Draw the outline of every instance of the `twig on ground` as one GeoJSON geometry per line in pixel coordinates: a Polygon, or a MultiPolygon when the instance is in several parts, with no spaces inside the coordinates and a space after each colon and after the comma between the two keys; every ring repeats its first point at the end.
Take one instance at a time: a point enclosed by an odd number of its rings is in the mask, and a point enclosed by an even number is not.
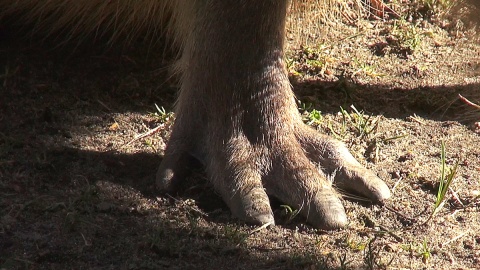
{"type": "Polygon", "coordinates": [[[208,214],[197,208],[190,205],[189,205],[182,200],[179,200],[167,193],[166,196],[170,198],[176,202],[180,203],[184,206],[190,210],[191,210],[197,213],[201,216],[204,217],[208,217],[208,214]]]}
{"type": "Polygon", "coordinates": [[[401,177],[395,182],[394,187],[393,185],[391,192],[392,190],[392,194],[395,193],[395,190],[398,185],[403,179],[403,177],[401,177]]]}
{"type": "Polygon", "coordinates": [[[460,199],[457,193],[450,187],[449,186],[449,190],[456,201],[463,207],[465,207],[465,206],[460,199]]]}
{"type": "Polygon", "coordinates": [[[461,95],[460,93],[459,96],[458,94],[460,100],[466,104],[480,110],[480,105],[474,103],[469,100],[461,95]]]}
{"type": "Polygon", "coordinates": [[[135,136],[132,140],[126,143],[119,147],[120,149],[129,145],[134,142],[143,138],[151,136],[156,133],[160,130],[166,126],[164,124],[160,124],[160,125],[152,129],[148,130],[148,131],[135,136]]]}
{"type": "MultiPolygon", "coordinates": [[[[403,238],[395,233],[395,230],[392,230],[384,226],[379,224],[371,217],[367,215],[365,215],[365,217],[370,224],[371,222],[371,226],[379,228],[382,232],[387,234],[391,236],[397,241],[401,243],[403,242],[403,238]]],[[[378,231],[374,231],[377,233],[378,233],[378,231]]]]}
{"type": "Polygon", "coordinates": [[[101,101],[97,99],[96,101],[106,109],[111,112],[112,111],[106,104],[101,101]]]}
{"type": "Polygon", "coordinates": [[[367,2],[367,4],[370,9],[370,13],[375,17],[379,19],[385,19],[387,14],[390,14],[393,18],[397,19],[400,18],[400,15],[392,9],[385,4],[382,0],[371,0],[367,2]]]}
{"type": "Polygon", "coordinates": [[[465,236],[466,234],[467,236],[470,232],[468,229],[467,231],[460,234],[451,239],[450,239],[447,241],[441,244],[442,247],[446,246],[455,241],[465,236]]]}
{"type": "Polygon", "coordinates": [[[270,226],[271,224],[272,226],[272,222],[267,222],[269,223],[266,223],[262,225],[257,228],[256,228],[249,233],[249,236],[253,235],[253,234],[266,228],[270,226]]]}
{"type": "Polygon", "coordinates": [[[400,216],[404,219],[410,221],[411,223],[415,223],[419,220],[416,218],[409,217],[395,209],[389,206],[385,205],[384,206],[385,208],[394,213],[400,216]]]}

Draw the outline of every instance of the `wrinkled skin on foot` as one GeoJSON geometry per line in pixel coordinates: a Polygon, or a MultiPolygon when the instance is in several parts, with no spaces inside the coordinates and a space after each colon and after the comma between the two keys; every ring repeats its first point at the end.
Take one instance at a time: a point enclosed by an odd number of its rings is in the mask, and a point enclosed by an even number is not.
{"type": "Polygon", "coordinates": [[[358,193],[378,202],[386,199],[391,195],[387,185],[356,161],[342,143],[320,134],[303,123],[297,110],[293,92],[289,83],[283,61],[283,49],[287,0],[206,0],[187,2],[195,4],[190,13],[185,12],[194,26],[186,35],[185,45],[179,66],[183,73],[177,111],[177,117],[165,155],[157,174],[157,185],[160,190],[172,191],[184,177],[189,157],[194,156],[202,162],[212,183],[237,218],[253,224],[275,223],[267,194],[275,196],[285,203],[300,210],[311,224],[321,229],[334,229],[346,226],[347,220],[342,203],[327,177],[332,176],[335,186],[358,193]]]}

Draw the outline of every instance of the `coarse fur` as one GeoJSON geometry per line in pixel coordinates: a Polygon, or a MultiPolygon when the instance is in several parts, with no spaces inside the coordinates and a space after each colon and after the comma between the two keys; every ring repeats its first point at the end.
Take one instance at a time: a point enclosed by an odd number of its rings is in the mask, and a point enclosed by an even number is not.
{"type": "Polygon", "coordinates": [[[237,218],[255,224],[275,223],[268,196],[272,195],[300,210],[310,223],[319,228],[332,229],[345,227],[347,220],[341,201],[332,186],[332,180],[341,188],[355,191],[375,201],[381,201],[390,197],[390,191],[384,182],[357,162],[342,143],[320,134],[304,124],[299,115],[283,61],[285,26],[288,0],[201,0],[141,1],[125,0],[99,1],[50,0],[46,1],[12,0],[0,0],[4,16],[16,15],[21,21],[34,25],[35,31],[52,35],[62,32],[73,39],[111,34],[111,43],[123,36],[133,40],[141,29],[148,30],[153,35],[169,32],[182,50],[177,69],[181,74],[179,98],[176,109],[176,119],[164,158],[157,174],[157,187],[162,190],[171,191],[183,180],[189,160],[194,157],[202,162],[212,183],[237,218]]]}

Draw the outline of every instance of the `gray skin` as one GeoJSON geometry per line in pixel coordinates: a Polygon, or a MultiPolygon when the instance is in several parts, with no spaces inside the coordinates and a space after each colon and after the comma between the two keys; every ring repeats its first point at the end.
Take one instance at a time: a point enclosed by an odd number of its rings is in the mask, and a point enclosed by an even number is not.
{"type": "Polygon", "coordinates": [[[267,194],[271,195],[300,211],[314,227],[325,229],[335,229],[345,227],[348,222],[341,200],[328,179],[333,178],[335,186],[361,194],[376,202],[380,202],[390,197],[390,191],[386,184],[370,171],[361,166],[340,142],[318,133],[303,123],[297,109],[283,59],[285,23],[288,0],[201,0],[188,2],[191,12],[184,12],[187,17],[178,20],[190,20],[184,34],[183,51],[179,67],[182,73],[180,94],[176,110],[177,116],[166,152],[157,174],[156,184],[160,190],[172,192],[184,178],[189,157],[194,156],[203,163],[210,180],[236,217],[249,223],[258,224],[275,223],[267,194]]]}

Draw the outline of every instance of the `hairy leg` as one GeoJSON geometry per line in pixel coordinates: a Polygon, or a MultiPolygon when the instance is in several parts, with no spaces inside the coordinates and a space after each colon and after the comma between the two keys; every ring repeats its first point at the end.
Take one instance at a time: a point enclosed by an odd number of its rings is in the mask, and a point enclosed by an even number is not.
{"type": "Polygon", "coordinates": [[[344,227],[347,222],[345,211],[339,198],[327,176],[335,172],[335,180],[343,187],[356,191],[377,201],[388,198],[390,194],[388,187],[372,173],[360,166],[341,143],[317,133],[303,124],[299,115],[283,61],[284,34],[287,0],[206,0],[202,1],[187,1],[191,12],[185,12],[189,17],[178,20],[191,20],[179,66],[183,73],[177,111],[177,117],[164,159],[157,174],[157,186],[163,190],[172,190],[183,178],[186,163],[190,155],[200,159],[205,166],[208,176],[235,216],[248,222],[260,224],[274,221],[267,194],[273,195],[288,204],[299,209],[309,222],[318,228],[331,229],[344,227]]]}

